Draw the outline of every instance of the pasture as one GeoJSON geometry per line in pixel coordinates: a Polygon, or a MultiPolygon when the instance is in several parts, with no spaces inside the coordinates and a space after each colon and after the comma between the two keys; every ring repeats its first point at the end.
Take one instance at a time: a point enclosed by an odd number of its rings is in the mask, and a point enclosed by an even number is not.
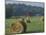
{"type": "MultiPolygon", "coordinates": [[[[41,21],[40,22],[41,16],[32,16],[31,19],[31,23],[25,23],[27,24],[27,28],[25,33],[35,33],[40,32],[44,32],[44,23],[45,22],[41,21]]],[[[10,32],[10,28],[12,23],[16,22],[16,19],[9,18],[11,19],[5,19],[5,29],[6,33],[9,33],[10,32]]]]}

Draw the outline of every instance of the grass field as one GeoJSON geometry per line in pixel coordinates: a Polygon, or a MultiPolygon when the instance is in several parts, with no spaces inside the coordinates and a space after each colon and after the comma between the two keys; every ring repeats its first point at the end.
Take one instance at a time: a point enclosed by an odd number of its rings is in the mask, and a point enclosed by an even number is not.
{"type": "MultiPolygon", "coordinates": [[[[27,23],[27,28],[26,33],[34,33],[37,32],[35,33],[40,32],[44,32],[44,22],[39,20],[42,18],[39,16],[32,16],[31,19],[31,23],[27,23]]],[[[15,19],[7,19],[5,20],[5,24],[6,30],[5,28],[7,34],[8,32],[9,34],[10,30],[11,24],[17,20],[15,19]]]]}

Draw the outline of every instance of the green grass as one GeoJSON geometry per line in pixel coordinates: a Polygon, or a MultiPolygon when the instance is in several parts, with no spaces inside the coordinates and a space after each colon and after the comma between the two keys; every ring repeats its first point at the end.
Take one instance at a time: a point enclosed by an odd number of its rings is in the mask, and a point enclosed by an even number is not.
{"type": "Polygon", "coordinates": [[[44,26],[43,22],[40,22],[40,18],[38,17],[32,17],[32,22],[29,24],[28,22],[27,27],[27,33],[28,31],[33,32],[43,32],[44,30],[43,31],[44,27],[44,26]]]}
{"type": "MultiPolygon", "coordinates": [[[[32,16],[31,19],[31,23],[27,23],[27,28],[26,32],[28,33],[32,32],[31,33],[35,32],[33,33],[38,32],[43,32],[44,30],[44,25],[43,20],[41,23],[40,18],[40,16],[36,17],[37,16],[32,16]]],[[[16,19],[7,19],[5,21],[5,25],[6,29],[5,29],[7,34],[8,33],[11,32],[9,30],[11,26],[12,23],[16,21],[16,19]]]]}

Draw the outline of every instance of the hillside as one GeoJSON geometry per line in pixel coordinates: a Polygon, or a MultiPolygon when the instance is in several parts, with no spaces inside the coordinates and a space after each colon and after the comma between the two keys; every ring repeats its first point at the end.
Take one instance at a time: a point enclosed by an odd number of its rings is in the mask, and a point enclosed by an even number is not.
{"type": "Polygon", "coordinates": [[[43,16],[44,14],[44,8],[40,7],[32,6],[32,5],[20,4],[6,4],[6,16],[7,18],[13,16],[25,16],[23,15],[27,16],[25,15],[30,16],[37,16],[35,15],[43,16]]]}

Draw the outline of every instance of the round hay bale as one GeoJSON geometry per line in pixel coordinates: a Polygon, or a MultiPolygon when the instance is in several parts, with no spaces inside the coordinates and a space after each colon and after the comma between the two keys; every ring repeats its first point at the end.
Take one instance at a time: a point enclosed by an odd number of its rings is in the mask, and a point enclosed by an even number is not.
{"type": "Polygon", "coordinates": [[[44,17],[42,15],[40,19],[42,21],[44,21],[44,17]]]}
{"type": "Polygon", "coordinates": [[[15,24],[14,22],[11,26],[11,32],[14,33],[21,33],[26,32],[26,23],[22,21],[18,21],[18,19],[15,24]]]}
{"type": "Polygon", "coordinates": [[[27,23],[31,23],[31,17],[26,17],[25,22],[27,23]]]}

